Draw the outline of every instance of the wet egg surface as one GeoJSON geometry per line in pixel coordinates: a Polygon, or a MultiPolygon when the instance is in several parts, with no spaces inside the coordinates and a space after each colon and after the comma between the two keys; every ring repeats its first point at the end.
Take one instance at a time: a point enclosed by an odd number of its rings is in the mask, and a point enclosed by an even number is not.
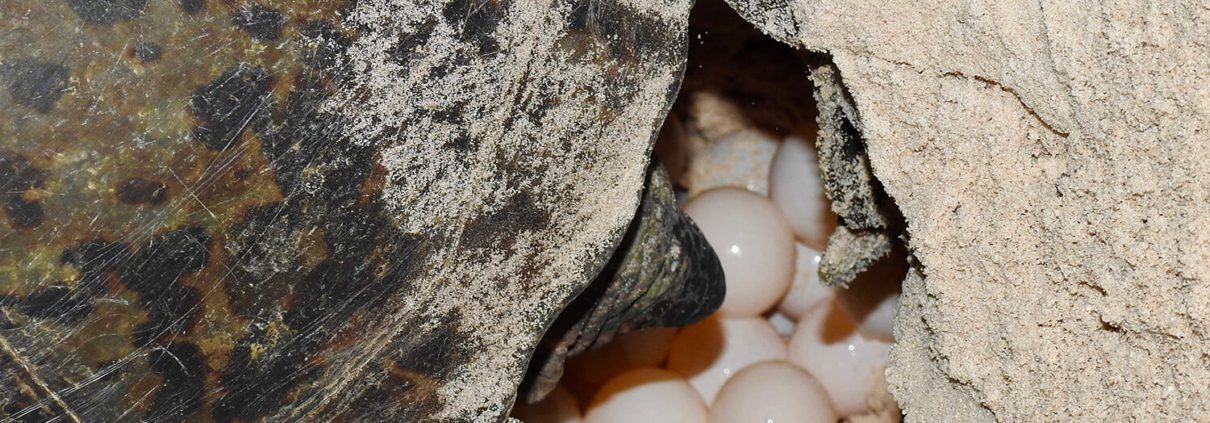
{"type": "MultiPolygon", "coordinates": [[[[893,341],[892,324],[898,301],[897,287],[903,275],[880,271],[869,272],[849,289],[823,286],[818,273],[823,241],[830,235],[836,220],[823,193],[812,144],[790,135],[781,140],[770,166],[770,192],[765,194],[761,184],[753,184],[751,173],[726,169],[707,178],[710,187],[698,189],[682,206],[700,227],[722,262],[727,280],[727,296],[720,310],[705,320],[683,328],[654,328],[623,334],[609,344],[572,359],[563,378],[571,393],[558,389],[551,399],[524,408],[524,415],[536,422],[574,422],[567,401],[572,397],[584,412],[584,422],[832,422],[873,412],[874,397],[885,394],[883,373],[893,341]],[[551,418],[538,414],[545,406],[551,418]]],[[[718,161],[718,149],[707,149],[708,160],[718,161]]],[[[723,140],[733,144],[737,136],[723,140]]]]}

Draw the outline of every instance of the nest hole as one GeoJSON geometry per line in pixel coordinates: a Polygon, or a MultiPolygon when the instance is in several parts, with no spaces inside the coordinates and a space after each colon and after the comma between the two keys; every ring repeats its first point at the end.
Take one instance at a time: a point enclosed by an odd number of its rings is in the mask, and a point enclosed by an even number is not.
{"type": "MultiPolygon", "coordinates": [[[[778,145],[789,137],[806,137],[818,158],[820,142],[846,142],[844,149],[858,165],[869,167],[856,116],[829,115],[820,120],[819,94],[813,83],[812,72],[832,67],[830,55],[797,50],[762,33],[720,0],[699,0],[689,16],[688,59],[680,92],[660,131],[653,153],[667,170],[681,204],[699,194],[719,186],[734,186],[768,196],[769,168],[778,145]],[[738,134],[756,134],[752,146],[728,149],[731,154],[719,155],[718,144],[732,141],[738,134]],[[845,138],[820,140],[820,134],[845,138]],[[821,125],[835,130],[820,131],[821,125]]],[[[893,314],[901,286],[909,268],[903,218],[871,173],[866,182],[876,204],[869,208],[882,215],[883,227],[875,229],[892,239],[890,247],[875,253],[836,251],[829,247],[825,254],[871,254],[854,276],[845,278],[844,286],[830,287],[835,297],[815,306],[822,307],[826,329],[819,335],[829,342],[841,342],[865,329],[865,322],[880,319],[885,323],[874,331],[888,333],[887,344],[892,343],[889,311],[893,314]]],[[[542,403],[571,400],[581,411],[586,410],[607,380],[634,367],[667,367],[670,346],[686,331],[679,328],[652,328],[621,335],[616,340],[569,360],[559,390],[542,403]]],[[[869,227],[829,213],[818,221],[824,239],[797,239],[797,243],[809,244],[809,251],[824,251],[828,236],[838,226],[870,231],[869,227]]],[[[761,316],[789,343],[797,328],[798,318],[784,316],[776,305],[761,316]]],[[[883,408],[841,413],[840,418],[861,414],[877,417],[875,421],[900,421],[901,415],[883,386],[883,408]]],[[[532,417],[551,405],[523,405],[520,400],[513,416],[520,418],[532,417]]],[[[699,349],[724,349],[717,338],[713,344],[701,345],[699,349]]],[[[811,163],[813,169],[825,169],[829,164],[811,163]]],[[[714,318],[697,325],[718,325],[714,318]]],[[[822,185],[822,179],[802,183],[822,185]]],[[[584,295],[595,292],[590,285],[584,295]]],[[[830,191],[828,197],[844,194],[830,191]]],[[[884,383],[880,377],[871,383],[884,383]]]]}

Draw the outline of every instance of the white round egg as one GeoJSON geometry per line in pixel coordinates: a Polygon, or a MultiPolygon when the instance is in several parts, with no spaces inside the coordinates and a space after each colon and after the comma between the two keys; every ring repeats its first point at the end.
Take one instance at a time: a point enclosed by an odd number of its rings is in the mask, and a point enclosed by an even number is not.
{"type": "Polygon", "coordinates": [[[883,380],[876,375],[885,369],[889,356],[890,343],[868,338],[857,331],[857,327],[839,307],[833,303],[825,307],[818,307],[807,313],[799,323],[789,345],[789,360],[809,372],[824,385],[838,414],[844,416],[860,413],[868,408],[867,396],[876,381],[883,380]]]}
{"type": "Polygon", "coordinates": [[[767,315],[766,319],[779,335],[781,335],[784,339],[788,339],[794,333],[796,326],[796,321],[792,318],[779,312],[774,312],[767,315]]]}
{"type": "Polygon", "coordinates": [[[807,372],[789,363],[778,361],[756,363],[738,372],[723,386],[711,407],[708,423],[835,423],[838,417],[831,404],[827,393],[821,384],[807,372]]]}
{"type": "Polygon", "coordinates": [[[787,356],[787,350],[783,339],[765,319],[759,317],[730,319],[713,316],[703,321],[683,329],[674,341],[668,359],[668,369],[684,376],[708,403],[712,402],[719,389],[732,375],[751,364],[771,360],[784,360],[787,356]]]}
{"type": "Polygon", "coordinates": [[[897,293],[884,298],[868,313],[864,317],[860,323],[858,329],[860,333],[867,337],[888,342],[894,342],[894,335],[893,330],[894,322],[897,312],[900,295],[897,293]]]}
{"type": "Polygon", "coordinates": [[[834,296],[834,289],[823,285],[820,280],[818,270],[821,259],[821,252],[801,243],[796,243],[796,265],[794,278],[790,288],[778,305],[778,311],[796,320],[809,310],[825,303],[834,296]]]}
{"type": "Polygon", "coordinates": [[[831,205],[826,196],[819,169],[817,155],[810,139],[814,139],[814,130],[806,134],[787,137],[780,145],[773,159],[770,171],[769,196],[782,210],[799,240],[816,249],[822,249],[826,246],[827,240],[836,224],[837,218],[831,211],[831,205]]]}
{"type": "Polygon", "coordinates": [[[775,306],[789,287],[795,269],[795,245],[791,229],[775,205],[762,196],[737,188],[719,188],[702,193],[689,201],[685,207],[686,213],[695,221],[718,256],[723,268],[726,280],[726,296],[719,310],[726,317],[747,317],[756,316],[775,306]]]}
{"type": "Polygon", "coordinates": [[[906,274],[906,268],[903,264],[904,257],[889,256],[879,261],[857,277],[846,289],[836,291],[836,301],[842,309],[857,326],[859,331],[865,336],[893,343],[893,325],[901,289],[901,282],[906,274]]]}
{"type": "Polygon", "coordinates": [[[645,368],[632,370],[617,376],[604,385],[594,397],[585,416],[584,423],[622,423],[645,422],[689,423],[703,423],[706,418],[706,407],[698,393],[678,374],[663,369],[645,368]]]}

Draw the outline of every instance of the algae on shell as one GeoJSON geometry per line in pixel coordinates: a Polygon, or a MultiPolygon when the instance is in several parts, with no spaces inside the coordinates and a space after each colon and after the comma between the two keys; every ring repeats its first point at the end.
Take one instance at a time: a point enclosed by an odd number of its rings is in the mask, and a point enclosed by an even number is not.
{"type": "Polygon", "coordinates": [[[0,409],[15,419],[78,421],[195,420],[502,421],[536,342],[563,307],[604,267],[636,212],[654,136],[676,93],[685,59],[688,1],[367,0],[357,1],[13,1],[0,3],[0,183],[4,187],[6,220],[0,238],[0,409]]]}

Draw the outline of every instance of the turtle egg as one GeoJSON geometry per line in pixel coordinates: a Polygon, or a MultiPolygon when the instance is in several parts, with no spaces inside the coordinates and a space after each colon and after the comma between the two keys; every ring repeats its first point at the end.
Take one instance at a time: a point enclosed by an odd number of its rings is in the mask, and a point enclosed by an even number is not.
{"type": "Polygon", "coordinates": [[[755,317],[775,305],[788,288],[794,273],[795,257],[794,240],[789,226],[775,205],[764,197],[739,188],[719,188],[702,193],[685,205],[685,212],[695,221],[718,256],[725,274],[727,294],[719,310],[726,317],[755,317]]]}
{"type": "MultiPolygon", "coordinates": [[[[826,246],[828,237],[836,224],[836,217],[830,210],[830,204],[825,195],[814,147],[810,145],[806,138],[799,136],[791,136],[786,138],[778,148],[770,169],[769,196],[780,208],[785,215],[798,239],[818,250],[826,246]]],[[[810,138],[814,138],[814,131],[810,131],[810,138]]]]}
{"type": "Polygon", "coordinates": [[[784,339],[788,339],[793,333],[795,329],[796,323],[794,319],[786,315],[779,312],[769,313],[766,319],[779,335],[781,335],[784,339]]]}
{"type": "Polygon", "coordinates": [[[585,423],[622,423],[641,422],[700,423],[706,420],[706,407],[698,393],[677,374],[661,369],[643,368],[629,371],[618,376],[606,383],[594,397],[585,416],[585,423]]]}
{"type": "Polygon", "coordinates": [[[838,415],[845,416],[860,413],[868,408],[867,396],[878,378],[876,373],[884,370],[889,357],[890,343],[866,337],[857,331],[856,326],[834,301],[824,307],[818,307],[807,313],[799,323],[789,345],[789,356],[791,362],[805,369],[823,384],[838,415]]]}
{"type": "Polygon", "coordinates": [[[859,332],[866,336],[893,343],[893,325],[901,289],[901,282],[906,275],[906,269],[893,260],[884,259],[876,262],[852,282],[847,289],[836,291],[836,302],[857,326],[859,332]]]}
{"type": "Polygon", "coordinates": [[[825,303],[835,295],[833,289],[822,284],[819,278],[818,269],[821,258],[820,252],[801,243],[796,243],[796,266],[794,278],[790,288],[779,304],[778,311],[796,320],[809,310],[825,303]]]}
{"type": "Polygon", "coordinates": [[[787,356],[787,348],[781,337],[765,319],[759,317],[730,319],[713,316],[703,321],[683,329],[673,343],[668,360],[668,369],[683,375],[708,403],[712,402],[719,389],[732,375],[745,367],[754,363],[771,360],[784,360],[787,356]]]}
{"type": "Polygon", "coordinates": [[[709,415],[709,423],[741,423],[746,422],[779,423],[834,423],[838,418],[822,385],[807,372],[789,363],[778,361],[756,363],[736,373],[722,388],[712,406],[709,415]]]}
{"type": "Polygon", "coordinates": [[[532,404],[518,404],[513,411],[512,416],[526,423],[581,423],[581,412],[575,399],[563,386],[557,386],[554,390],[550,392],[546,398],[539,402],[532,404]]]}
{"type": "Polygon", "coordinates": [[[890,342],[894,341],[893,327],[898,305],[900,294],[893,294],[885,298],[877,304],[874,309],[864,316],[858,327],[859,332],[870,338],[890,342]]]}

